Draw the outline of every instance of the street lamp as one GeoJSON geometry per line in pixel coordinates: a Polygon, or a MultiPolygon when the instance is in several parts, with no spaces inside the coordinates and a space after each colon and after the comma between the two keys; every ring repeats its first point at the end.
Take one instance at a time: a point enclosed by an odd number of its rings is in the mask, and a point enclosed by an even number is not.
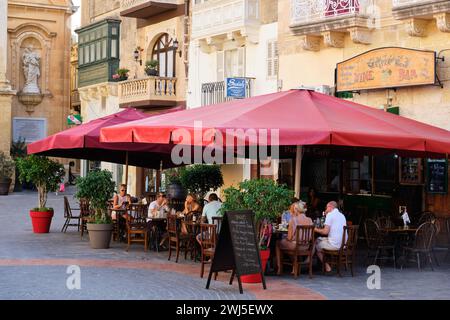
{"type": "Polygon", "coordinates": [[[178,54],[179,54],[180,58],[182,57],[182,50],[178,50],[179,48],[179,42],[176,38],[173,42],[173,47],[178,54]]]}

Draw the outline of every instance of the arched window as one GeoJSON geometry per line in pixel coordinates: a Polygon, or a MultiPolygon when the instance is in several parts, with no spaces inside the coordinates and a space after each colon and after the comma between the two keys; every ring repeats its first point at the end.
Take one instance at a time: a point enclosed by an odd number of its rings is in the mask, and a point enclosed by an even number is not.
{"type": "Polygon", "coordinates": [[[175,77],[176,50],[173,46],[173,40],[170,36],[166,33],[159,37],[159,38],[156,42],[153,48],[152,53],[152,60],[158,60],[159,64],[159,77],[175,77]]]}

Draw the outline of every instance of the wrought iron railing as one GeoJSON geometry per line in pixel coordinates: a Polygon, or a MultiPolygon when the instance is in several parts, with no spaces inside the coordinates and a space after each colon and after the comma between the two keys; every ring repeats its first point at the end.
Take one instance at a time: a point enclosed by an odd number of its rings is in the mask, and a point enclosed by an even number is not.
{"type": "MultiPolygon", "coordinates": [[[[202,102],[202,106],[216,104],[233,100],[233,98],[226,97],[226,86],[225,81],[220,81],[218,82],[214,82],[206,83],[202,84],[201,94],[202,102]]],[[[246,98],[253,96],[254,78],[246,78],[246,98]]]]}
{"type": "Polygon", "coordinates": [[[368,0],[291,0],[291,20],[292,24],[304,24],[317,22],[338,17],[359,14],[365,14],[366,9],[368,6],[368,0]]]}

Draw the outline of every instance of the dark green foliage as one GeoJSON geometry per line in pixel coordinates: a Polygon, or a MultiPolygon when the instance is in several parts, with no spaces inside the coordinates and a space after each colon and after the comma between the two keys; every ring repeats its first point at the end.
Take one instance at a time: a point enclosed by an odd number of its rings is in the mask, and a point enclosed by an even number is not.
{"type": "Polygon", "coordinates": [[[83,198],[89,200],[90,207],[95,213],[95,223],[101,224],[106,223],[111,223],[111,219],[107,212],[107,202],[112,198],[115,188],[115,184],[112,178],[112,172],[105,170],[96,170],[88,173],[87,177],[81,177],[76,180],[77,190],[75,197],[79,199],[83,198]]]}
{"type": "Polygon", "coordinates": [[[188,192],[197,194],[202,200],[206,193],[210,191],[221,187],[224,183],[223,176],[219,165],[194,165],[183,169],[180,173],[180,178],[182,185],[188,192]]]}
{"type": "Polygon", "coordinates": [[[33,183],[37,188],[39,195],[39,208],[45,208],[47,200],[47,193],[56,191],[65,174],[63,166],[59,163],[48,158],[34,155],[31,155],[26,157],[17,159],[17,164],[20,174],[19,178],[21,182],[33,183]]]}

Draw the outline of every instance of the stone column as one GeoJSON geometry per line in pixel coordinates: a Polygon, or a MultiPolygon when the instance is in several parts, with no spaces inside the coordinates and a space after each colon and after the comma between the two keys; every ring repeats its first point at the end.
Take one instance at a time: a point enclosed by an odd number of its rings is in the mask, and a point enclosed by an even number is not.
{"type": "Polygon", "coordinates": [[[7,55],[8,41],[7,36],[8,14],[8,6],[7,1],[0,1],[0,74],[0,135],[3,139],[0,139],[0,150],[8,154],[9,154],[11,142],[12,107],[12,98],[16,93],[11,87],[6,75],[7,71],[8,56],[7,55]]]}

